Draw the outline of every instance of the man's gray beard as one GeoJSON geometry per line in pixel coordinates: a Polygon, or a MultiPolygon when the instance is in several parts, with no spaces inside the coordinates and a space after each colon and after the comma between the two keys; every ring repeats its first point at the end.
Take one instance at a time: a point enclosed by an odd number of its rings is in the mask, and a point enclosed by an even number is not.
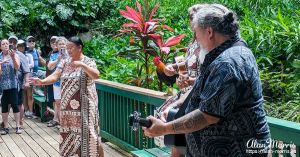
{"type": "Polygon", "coordinates": [[[199,46],[200,44],[200,50],[199,59],[199,63],[202,64],[203,64],[206,54],[210,53],[204,48],[203,47],[200,43],[199,46]]]}

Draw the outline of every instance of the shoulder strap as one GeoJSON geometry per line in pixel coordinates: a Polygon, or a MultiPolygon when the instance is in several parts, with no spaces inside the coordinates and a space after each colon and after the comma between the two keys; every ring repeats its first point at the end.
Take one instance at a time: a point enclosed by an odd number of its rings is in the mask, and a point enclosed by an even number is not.
{"type": "Polygon", "coordinates": [[[180,117],[185,114],[185,109],[186,109],[191,97],[193,93],[196,88],[195,89],[195,84],[194,84],[190,92],[180,107],[176,115],[176,117],[180,117]]]}
{"type": "Polygon", "coordinates": [[[34,49],[32,50],[34,54],[35,52],[37,56],[39,59],[39,54],[37,50],[37,49],[34,48],[34,49]]]}
{"type": "Polygon", "coordinates": [[[87,76],[85,72],[81,69],[80,84],[80,90],[81,108],[81,114],[82,118],[81,119],[82,130],[81,137],[82,135],[81,147],[82,153],[81,151],[81,156],[85,157],[89,156],[88,152],[88,148],[89,140],[88,142],[89,137],[88,122],[89,105],[86,104],[88,104],[88,100],[86,92],[87,88],[87,76]]]}
{"type": "Polygon", "coordinates": [[[35,51],[38,57],[38,59],[40,55],[38,51],[37,50],[36,48],[35,51]]]}

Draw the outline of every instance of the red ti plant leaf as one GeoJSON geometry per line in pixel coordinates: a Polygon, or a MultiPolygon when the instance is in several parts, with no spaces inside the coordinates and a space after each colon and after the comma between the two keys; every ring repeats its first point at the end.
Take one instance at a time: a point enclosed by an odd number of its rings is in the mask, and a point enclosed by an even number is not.
{"type": "Polygon", "coordinates": [[[145,22],[144,27],[144,32],[143,30],[144,34],[146,34],[152,31],[155,27],[157,23],[158,22],[145,22]]]}
{"type": "Polygon", "coordinates": [[[170,51],[170,47],[171,47],[178,44],[182,39],[183,38],[185,37],[185,34],[180,35],[171,37],[164,43],[161,36],[158,34],[149,34],[150,38],[153,40],[163,53],[168,54],[170,51]]]}
{"type": "Polygon", "coordinates": [[[163,47],[163,42],[161,36],[158,34],[149,34],[150,38],[154,41],[159,48],[163,47]]]}
{"type": "Polygon", "coordinates": [[[133,23],[126,23],[121,26],[125,27],[133,27],[137,24],[133,23]]]}
{"type": "Polygon", "coordinates": [[[164,47],[170,47],[175,45],[179,43],[186,35],[185,34],[181,34],[181,35],[171,37],[165,42],[164,47]]]}
{"type": "Polygon", "coordinates": [[[126,29],[119,29],[121,30],[117,30],[121,33],[125,33],[132,32],[134,30],[126,29]]]}
{"type": "Polygon", "coordinates": [[[143,13],[142,12],[142,8],[141,4],[137,1],[136,0],[136,4],[140,14],[142,15],[143,13]]]}
{"type": "Polygon", "coordinates": [[[120,10],[120,12],[121,16],[122,16],[132,21],[136,22],[138,22],[134,20],[136,19],[133,19],[132,15],[128,12],[123,10],[120,10]]]}
{"type": "Polygon", "coordinates": [[[123,27],[139,30],[137,31],[142,31],[142,29],[140,25],[139,24],[131,23],[126,23],[122,25],[123,27]]]}
{"type": "Polygon", "coordinates": [[[160,27],[168,30],[172,32],[174,32],[174,29],[167,25],[161,25],[160,27]]]}
{"type": "Polygon", "coordinates": [[[120,10],[120,12],[121,16],[122,16],[136,23],[141,25],[143,22],[142,14],[134,10],[133,8],[126,6],[126,11],[124,10],[120,10]]]}
{"type": "Polygon", "coordinates": [[[126,6],[126,8],[129,14],[131,15],[132,19],[135,19],[133,20],[139,24],[142,24],[143,22],[142,14],[133,9],[133,8],[126,6]]]}
{"type": "Polygon", "coordinates": [[[156,4],[149,15],[148,21],[152,21],[152,18],[155,13],[157,10],[159,6],[160,5],[156,4]]]}

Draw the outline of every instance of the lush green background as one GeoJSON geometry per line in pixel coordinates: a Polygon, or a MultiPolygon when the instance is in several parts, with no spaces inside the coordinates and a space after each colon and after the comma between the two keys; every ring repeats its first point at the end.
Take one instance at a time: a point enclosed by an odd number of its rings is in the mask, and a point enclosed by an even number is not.
{"type": "MultiPolygon", "coordinates": [[[[266,103],[265,107],[269,115],[276,117],[290,120],[300,122],[300,65],[299,61],[300,57],[300,0],[205,0],[165,0],[161,1],[157,0],[149,0],[152,6],[159,1],[160,6],[155,16],[165,19],[164,23],[174,28],[174,34],[178,34],[185,33],[187,36],[180,45],[187,45],[192,37],[187,16],[187,9],[194,4],[203,2],[210,3],[221,3],[237,12],[240,19],[241,31],[242,37],[246,40],[256,57],[261,72],[261,76],[266,103]]],[[[32,33],[42,39],[40,44],[45,44],[51,35],[63,35],[68,36],[88,31],[93,35],[92,39],[86,42],[86,53],[95,58],[101,71],[101,78],[130,84],[134,79],[138,79],[137,70],[137,64],[142,64],[142,61],[131,58],[121,53],[133,48],[129,43],[129,37],[125,36],[114,38],[123,23],[127,21],[119,13],[119,9],[125,9],[126,4],[135,8],[135,0],[79,0],[75,3],[66,2],[62,0],[37,1],[35,3],[31,0],[25,0],[21,2],[12,0],[5,0],[0,5],[0,37],[5,37],[11,33],[14,33],[22,37],[32,33]]],[[[149,77],[152,79],[151,89],[158,89],[156,76],[152,67],[153,74],[149,77]]]]}
{"type": "Polygon", "coordinates": [[[93,23],[106,20],[110,13],[112,8],[115,8],[117,4],[112,0],[78,0],[74,1],[56,0],[1,0],[0,7],[0,37],[3,38],[12,34],[16,35],[20,38],[25,39],[29,35],[34,35],[38,39],[39,45],[43,51],[49,51],[49,42],[48,44],[49,38],[53,35],[63,35],[68,37],[82,32],[86,32],[90,30],[93,23]]]}

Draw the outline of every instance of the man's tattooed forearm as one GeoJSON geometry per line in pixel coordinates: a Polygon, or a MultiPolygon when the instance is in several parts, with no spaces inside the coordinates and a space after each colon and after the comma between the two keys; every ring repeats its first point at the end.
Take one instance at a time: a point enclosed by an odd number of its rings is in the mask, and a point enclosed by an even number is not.
{"type": "Polygon", "coordinates": [[[196,131],[206,127],[207,125],[208,127],[208,123],[203,114],[204,113],[199,110],[196,110],[192,112],[174,121],[173,120],[172,126],[173,124],[173,130],[175,134],[178,133],[184,133],[196,131]]]}

